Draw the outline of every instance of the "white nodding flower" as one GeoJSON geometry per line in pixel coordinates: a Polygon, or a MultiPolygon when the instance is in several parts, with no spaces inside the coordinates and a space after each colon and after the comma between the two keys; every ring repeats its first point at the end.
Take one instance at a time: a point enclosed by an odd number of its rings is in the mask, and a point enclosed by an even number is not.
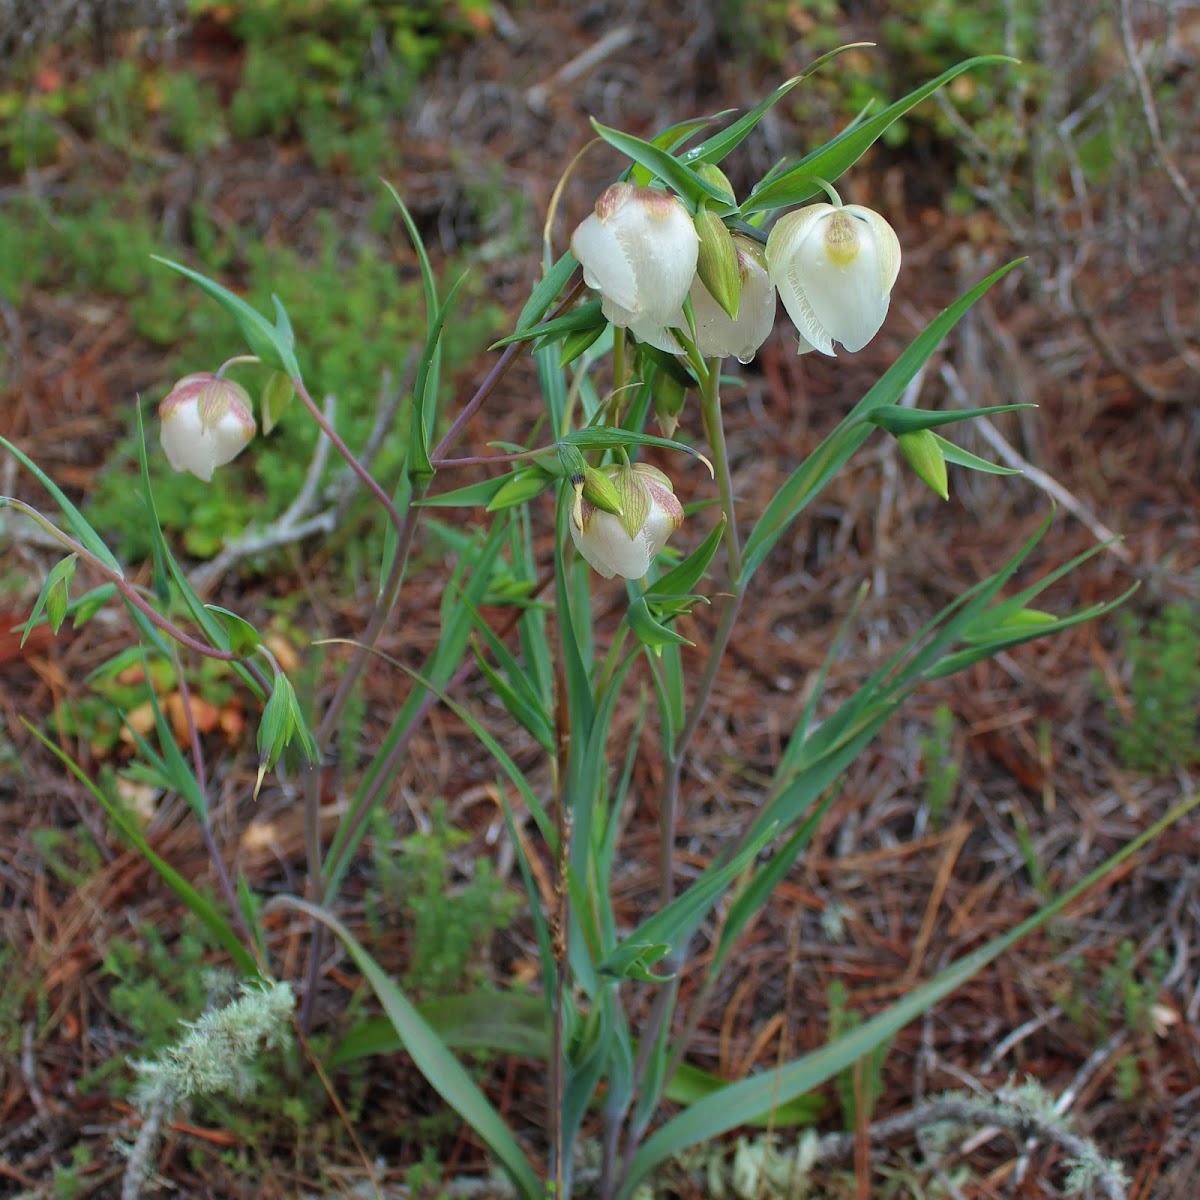
{"type": "Polygon", "coordinates": [[[831,356],[835,340],[851,353],[864,347],[880,328],[888,311],[890,294],[899,270],[901,251],[895,232],[879,214],[861,206],[818,203],[780,218],[768,237],[766,256],[770,277],[799,333],[799,353],[816,350],[831,356]]]}
{"type": "Polygon", "coordinates": [[[775,292],[760,248],[751,240],[736,233],[733,237],[740,283],[737,318],[731,318],[712,296],[698,276],[691,289],[697,348],[704,357],[735,357],[742,363],[749,363],[772,330],[775,314],[775,292]]]}
{"type": "Polygon", "coordinates": [[[215,469],[231,461],[254,437],[256,429],[247,392],[239,384],[207,372],[190,374],[178,381],[159,407],[161,445],[173,470],[189,472],[206,482],[210,481],[215,469]]]}
{"type": "Polygon", "coordinates": [[[663,327],[676,317],[695,275],[700,242],[690,214],[674,193],[619,182],[606,189],[596,201],[594,212],[577,227],[571,238],[571,251],[581,263],[586,284],[601,294],[603,316],[616,326],[633,327],[640,321],[663,327]]]}
{"type": "Polygon", "coordinates": [[[582,478],[577,484],[569,522],[572,539],[579,552],[594,569],[607,578],[619,575],[628,579],[642,579],[670,536],[683,522],[684,514],[668,477],[653,467],[639,463],[629,467],[611,467],[606,470],[617,491],[623,511],[621,517],[604,511],[584,499],[582,478]]]}
{"type": "MultiPolygon", "coordinates": [[[[723,358],[733,356],[743,363],[750,362],[770,333],[775,319],[775,289],[769,277],[762,252],[752,240],[741,235],[733,235],[740,283],[738,315],[732,319],[712,295],[698,274],[694,276],[690,290],[695,324],[696,347],[702,356],[723,358]]],[[[670,330],[678,328],[686,332],[689,326],[681,307],[667,322],[660,324],[648,318],[640,318],[630,323],[628,328],[640,341],[672,354],[682,353],[682,346],[670,330]]]]}

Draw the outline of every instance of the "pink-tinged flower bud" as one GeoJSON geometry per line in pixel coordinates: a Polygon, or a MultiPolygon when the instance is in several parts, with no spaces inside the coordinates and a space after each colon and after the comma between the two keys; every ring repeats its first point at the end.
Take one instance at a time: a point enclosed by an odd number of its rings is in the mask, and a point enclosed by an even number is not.
{"type": "Polygon", "coordinates": [[[231,461],[254,437],[256,428],[247,391],[236,383],[207,372],[201,372],[186,376],[177,382],[159,407],[161,445],[173,470],[190,472],[205,482],[210,481],[215,469],[231,461]]]}
{"type": "Polygon", "coordinates": [[[874,211],[854,204],[838,207],[820,202],[780,218],[768,237],[766,256],[770,277],[799,333],[799,353],[815,350],[832,356],[834,340],[853,353],[867,344],[882,325],[900,265],[900,244],[890,225],[874,211]]]}
{"type": "Polygon", "coordinates": [[[595,211],[576,228],[571,239],[571,250],[581,263],[586,284],[600,293],[604,316],[615,326],[630,327],[639,319],[661,327],[676,317],[695,275],[700,243],[691,215],[673,193],[620,182],[609,187],[596,201],[595,211]]]}
{"type": "Polygon", "coordinates": [[[578,483],[570,517],[570,532],[577,549],[591,566],[607,579],[617,575],[630,579],[643,578],[671,535],[683,523],[684,513],[667,476],[649,465],[636,464],[631,467],[611,467],[606,469],[620,499],[622,514],[618,516],[599,509],[584,498],[582,480],[578,483]]]}

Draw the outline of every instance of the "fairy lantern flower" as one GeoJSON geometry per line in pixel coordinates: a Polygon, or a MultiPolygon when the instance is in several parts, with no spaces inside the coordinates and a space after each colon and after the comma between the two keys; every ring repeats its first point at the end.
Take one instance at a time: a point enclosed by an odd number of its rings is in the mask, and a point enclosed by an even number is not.
{"type": "Polygon", "coordinates": [[[766,252],[769,275],[799,333],[799,353],[816,350],[831,356],[835,340],[852,353],[866,345],[880,328],[887,313],[891,291],[898,273],[901,255],[898,239],[890,225],[878,214],[862,206],[817,203],[781,217],[769,235],[766,252]]]}
{"type": "Polygon", "coordinates": [[[775,314],[775,291],[760,247],[744,235],[734,234],[732,238],[740,284],[736,315],[732,316],[717,302],[698,274],[691,288],[691,296],[696,329],[696,346],[704,357],[735,357],[742,363],[749,363],[772,330],[775,314]]]}
{"type": "Polygon", "coordinates": [[[662,327],[675,320],[695,275],[700,242],[690,214],[674,193],[618,182],[605,190],[596,201],[594,212],[577,227],[571,238],[571,251],[581,263],[586,284],[600,293],[603,316],[615,326],[630,327],[637,335],[638,327],[662,327]]]}
{"type": "Polygon", "coordinates": [[[159,407],[161,445],[173,470],[189,472],[206,482],[211,480],[214,470],[234,459],[255,435],[256,427],[247,392],[238,384],[209,372],[201,372],[186,376],[177,382],[159,407]]]}
{"type": "Polygon", "coordinates": [[[683,522],[684,514],[668,476],[647,464],[638,463],[631,466],[606,468],[615,489],[623,512],[619,516],[602,510],[585,498],[582,477],[575,483],[575,496],[570,515],[570,532],[575,545],[587,562],[606,579],[618,575],[628,579],[642,579],[670,536],[683,522]]]}

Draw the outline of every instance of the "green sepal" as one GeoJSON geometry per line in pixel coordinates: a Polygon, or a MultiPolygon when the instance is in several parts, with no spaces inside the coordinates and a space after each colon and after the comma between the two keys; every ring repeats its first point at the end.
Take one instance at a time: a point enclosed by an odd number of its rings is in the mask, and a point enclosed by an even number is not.
{"type": "Polygon", "coordinates": [[[563,474],[573,482],[579,477],[584,475],[588,464],[580,450],[574,443],[565,440],[558,443],[556,447],[563,474]]]}
{"type": "Polygon", "coordinates": [[[282,306],[277,297],[273,297],[278,320],[274,326],[254,308],[229,290],[198,272],[164,257],[152,254],[151,258],[192,280],[233,317],[250,351],[263,362],[284,372],[292,379],[301,379],[301,372],[293,349],[294,337],[282,306]]]}
{"type": "Polygon", "coordinates": [[[615,473],[612,480],[618,498],[619,510],[617,514],[626,533],[630,539],[634,539],[650,517],[651,501],[648,488],[633,468],[622,468],[615,473]]]}
{"type": "Polygon", "coordinates": [[[730,203],[736,204],[736,199],[734,189],[727,176],[714,162],[701,162],[694,169],[698,177],[727,194],[730,203]]]}
{"type": "Polygon", "coordinates": [[[282,372],[273,370],[264,387],[260,399],[260,404],[262,431],[264,435],[269,434],[276,425],[295,394],[295,389],[291,379],[282,372]]]}
{"type": "Polygon", "coordinates": [[[946,464],[936,437],[929,429],[920,429],[897,436],[897,446],[918,477],[943,500],[948,500],[948,480],[946,464]]]}
{"type": "Polygon", "coordinates": [[[205,608],[216,616],[228,635],[228,649],[236,655],[244,657],[254,652],[261,643],[261,637],[255,627],[243,618],[229,610],[213,604],[205,604],[205,608]]]}
{"type": "Polygon", "coordinates": [[[730,231],[717,215],[708,208],[703,208],[697,212],[694,223],[700,240],[697,267],[698,276],[711,295],[731,319],[736,319],[740,302],[741,278],[736,250],[730,231]]]}
{"type": "Polygon", "coordinates": [[[312,764],[319,760],[319,754],[316,742],[304,719],[293,686],[282,671],[275,671],[271,695],[264,707],[257,734],[257,745],[260,761],[253,795],[256,800],[267,770],[274,766],[284,749],[298,738],[305,758],[312,764]]]}
{"type": "Polygon", "coordinates": [[[594,467],[586,466],[584,470],[583,496],[590,504],[603,511],[619,517],[623,515],[623,507],[620,492],[610,475],[594,467]]]}
{"type": "Polygon", "coordinates": [[[880,407],[867,414],[867,419],[894,436],[898,437],[904,434],[955,423],[974,418],[1023,409],[1037,408],[1032,404],[1010,404],[973,409],[937,411],[907,408],[894,405],[880,407]]]}
{"type": "Polygon", "coordinates": [[[933,434],[945,460],[950,463],[983,473],[1007,476],[1024,474],[1020,470],[999,465],[982,458],[960,447],[939,435],[933,434]]]}
{"type": "Polygon", "coordinates": [[[49,572],[28,619],[19,627],[23,630],[20,646],[23,647],[44,609],[52,629],[56,635],[67,612],[69,600],[69,586],[75,571],[77,555],[71,554],[58,562],[49,572]]]}
{"type": "Polygon", "coordinates": [[[671,644],[692,646],[694,643],[658,621],[651,612],[645,596],[639,596],[631,602],[627,611],[627,618],[630,628],[640,643],[644,645],[659,656],[664,646],[671,644]]]}
{"type": "Polygon", "coordinates": [[[515,471],[505,475],[500,475],[495,479],[482,479],[465,487],[457,487],[451,492],[441,492],[435,496],[427,496],[418,500],[413,500],[413,508],[424,509],[472,509],[485,508],[496,497],[498,492],[519,473],[515,471]]]}

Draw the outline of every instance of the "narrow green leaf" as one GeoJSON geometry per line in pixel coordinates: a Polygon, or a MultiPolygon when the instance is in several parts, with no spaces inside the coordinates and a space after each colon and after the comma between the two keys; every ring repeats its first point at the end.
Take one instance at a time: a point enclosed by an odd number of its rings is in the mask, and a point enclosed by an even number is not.
{"type": "Polygon", "coordinates": [[[275,903],[294,909],[322,922],[337,936],[372,988],[411,1058],[428,1082],[496,1156],[525,1200],[545,1200],[545,1191],[504,1120],[428,1022],[340,921],[325,910],[294,897],[280,897],[275,903]]]}
{"type": "Polygon", "coordinates": [[[695,550],[673,568],[652,582],[645,594],[647,601],[690,595],[705,573],[721,542],[726,518],[721,515],[705,538],[695,550]]]}
{"type": "Polygon", "coordinates": [[[548,342],[557,340],[569,334],[593,330],[601,332],[607,323],[601,312],[601,300],[596,298],[578,306],[561,316],[521,329],[493,343],[489,348],[493,350],[504,347],[515,342],[534,340],[540,338],[548,342]]]}
{"type": "Polygon", "coordinates": [[[787,95],[792,89],[827,63],[848,50],[855,48],[854,44],[836,48],[820,56],[801,72],[783,83],[768,97],[738,120],[682,156],[683,162],[693,161],[719,163],[753,131],[772,107],[787,95]]]}
{"type": "Polygon", "coordinates": [[[758,185],[738,210],[742,216],[794,206],[823,190],[816,179],[833,182],[854,164],[890,125],[916,105],[965,71],[981,66],[1017,62],[1000,54],[974,57],[956,65],[874,116],[852,126],[824,146],[806,156],[790,169],[758,185]]]}
{"type": "Polygon", "coordinates": [[[645,168],[675,191],[693,212],[702,199],[709,201],[717,213],[729,212],[732,207],[729,200],[716,186],[707,182],[669,153],[652,143],[604,125],[591,118],[592,127],[602,139],[645,168]]]}
{"type": "Polygon", "coordinates": [[[16,458],[38,481],[52,497],[62,513],[69,529],[78,542],[113,570],[121,572],[120,565],[104,541],[52,479],[12,442],[0,435],[0,445],[16,458]]]}
{"type": "MultiPolygon", "coordinates": [[[[444,997],[419,1005],[420,1016],[450,1049],[482,1050],[545,1061],[549,1050],[544,1001],[533,995],[488,991],[444,997]]],[[[396,1053],[404,1046],[390,1019],[378,1018],[359,1023],[344,1036],[324,1062],[330,1071],[367,1056],[396,1053]]]]}
{"type": "Polygon", "coordinates": [[[671,946],[681,942],[684,934],[690,933],[742,869],[763,847],[774,832],[774,827],[770,827],[744,846],[736,856],[726,863],[710,865],[685,892],[638,926],[599,966],[599,972],[619,978],[625,975],[629,966],[642,956],[648,947],[662,945],[671,946]]]}
{"type": "MultiPolygon", "coordinates": [[[[293,379],[300,379],[301,375],[290,337],[290,325],[282,332],[274,326],[255,309],[231,291],[200,273],[164,257],[151,255],[152,259],[190,279],[221,306],[235,321],[250,351],[265,363],[287,373],[293,379]]],[[[283,310],[276,299],[277,312],[283,310]]]]}
{"type": "Polygon", "coordinates": [[[549,269],[541,281],[536,285],[518,318],[516,327],[518,331],[527,329],[536,324],[559,296],[577,269],[579,261],[567,251],[549,269]]]}
{"type": "Polygon", "coordinates": [[[947,462],[983,473],[998,475],[1022,475],[1022,471],[993,463],[965,450],[939,435],[934,434],[947,462]]]}
{"type": "Polygon", "coordinates": [[[610,426],[589,426],[570,432],[560,442],[582,449],[607,449],[637,445],[654,445],[683,452],[708,464],[708,459],[692,446],[673,440],[622,428],[614,428],[610,426]]]}
{"type": "Polygon", "coordinates": [[[500,490],[514,478],[518,472],[511,472],[496,478],[484,480],[447,492],[425,497],[414,502],[414,507],[486,507],[500,490]]]}
{"type": "Polygon", "coordinates": [[[691,641],[656,619],[649,609],[645,595],[633,598],[627,609],[626,618],[632,631],[640,643],[656,654],[661,652],[662,648],[669,644],[686,645],[695,645],[691,641]]]}
{"type": "Polygon", "coordinates": [[[1199,792],[1141,834],[1075,886],[1006,933],[964,957],[855,1030],[813,1052],[774,1071],[767,1071],[731,1085],[696,1103],[658,1129],[636,1153],[616,1200],[630,1200],[638,1184],[655,1168],[688,1147],[711,1140],[813,1090],[863,1058],[1030,933],[1041,927],[1200,804],[1199,792]]]}
{"type": "Polygon", "coordinates": [[[894,436],[926,430],[978,417],[1023,409],[1032,409],[1038,407],[1033,404],[1009,404],[973,409],[947,410],[926,410],[896,406],[880,407],[871,412],[868,419],[894,436]]]}
{"type": "Polygon", "coordinates": [[[555,482],[555,477],[538,465],[521,468],[508,476],[501,487],[486,505],[486,512],[495,512],[527,503],[540,494],[555,482]]]}
{"type": "Polygon", "coordinates": [[[112,801],[77,763],[29,722],[22,717],[23,724],[71,773],[89,792],[105,811],[123,835],[153,868],[184,904],[211,933],[245,976],[254,978],[260,974],[258,964],[216,907],[152,849],[134,820],[125,809],[112,801]]]}
{"type": "Polygon", "coordinates": [[[943,339],[977,300],[1021,260],[1017,260],[1000,268],[934,318],[852,410],[800,466],[777,493],[760,516],[745,545],[739,587],[746,587],[780,536],[867,439],[873,427],[865,420],[882,407],[896,405],[904,390],[943,339]]]}

